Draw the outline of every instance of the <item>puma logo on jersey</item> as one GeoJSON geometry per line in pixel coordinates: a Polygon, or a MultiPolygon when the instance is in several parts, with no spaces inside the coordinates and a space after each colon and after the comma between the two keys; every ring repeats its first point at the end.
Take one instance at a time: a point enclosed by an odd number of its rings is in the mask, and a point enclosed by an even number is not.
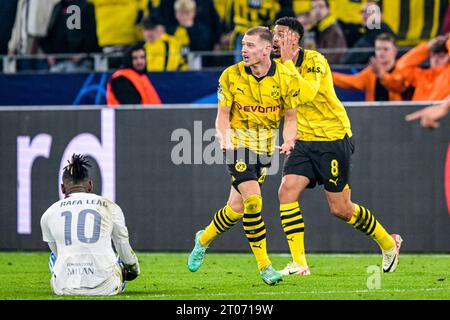
{"type": "Polygon", "coordinates": [[[261,249],[261,244],[259,245],[254,245],[253,243],[252,247],[258,248],[261,249]]]}
{"type": "Polygon", "coordinates": [[[287,241],[293,241],[294,240],[294,236],[293,236],[289,238],[287,238],[287,241]]]}
{"type": "Polygon", "coordinates": [[[236,90],[242,92],[240,93],[244,94],[244,90],[240,88],[236,88],[236,90]]]}
{"type": "Polygon", "coordinates": [[[334,186],[338,186],[337,185],[338,178],[334,179],[336,180],[329,179],[329,182],[331,182],[336,185],[334,186]]]}

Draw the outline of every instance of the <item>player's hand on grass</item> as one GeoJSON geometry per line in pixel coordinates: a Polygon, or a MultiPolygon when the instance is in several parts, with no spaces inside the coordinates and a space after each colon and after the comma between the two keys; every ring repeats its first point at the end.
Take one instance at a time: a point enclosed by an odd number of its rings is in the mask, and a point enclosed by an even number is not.
{"type": "Polygon", "coordinates": [[[140,268],[138,263],[136,263],[132,265],[125,265],[124,270],[124,279],[127,281],[131,281],[137,278],[137,277],[140,273],[140,268]]]}

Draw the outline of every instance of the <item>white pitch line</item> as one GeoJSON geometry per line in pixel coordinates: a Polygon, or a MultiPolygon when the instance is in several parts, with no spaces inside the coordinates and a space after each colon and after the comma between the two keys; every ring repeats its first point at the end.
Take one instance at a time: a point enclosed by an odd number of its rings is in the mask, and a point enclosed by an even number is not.
{"type": "Polygon", "coordinates": [[[393,293],[410,292],[433,291],[450,291],[450,288],[409,288],[405,289],[391,289],[387,290],[379,289],[370,290],[366,289],[362,290],[352,290],[344,291],[346,290],[336,291],[292,291],[270,292],[263,292],[241,293],[232,294],[228,293],[192,294],[164,294],[150,295],[150,297],[160,298],[171,297],[204,297],[237,296],[260,295],[282,295],[305,294],[312,294],[316,295],[325,294],[340,294],[363,293],[393,293]]]}
{"type": "MultiPolygon", "coordinates": [[[[355,258],[363,256],[377,256],[381,253],[360,253],[356,252],[354,253],[310,253],[311,256],[315,256],[346,257],[355,257],[355,258]]],[[[436,253],[432,254],[426,253],[405,253],[401,254],[407,257],[414,256],[421,256],[441,258],[450,258],[450,253],[436,253]]],[[[191,252],[167,252],[169,253],[161,252],[138,252],[136,253],[148,256],[166,256],[183,255],[187,255],[191,252]]],[[[211,254],[216,255],[236,256],[241,257],[247,255],[254,257],[249,253],[238,253],[216,252],[211,252],[211,254]]],[[[272,253],[271,256],[284,257],[291,257],[290,253],[272,253]]]]}

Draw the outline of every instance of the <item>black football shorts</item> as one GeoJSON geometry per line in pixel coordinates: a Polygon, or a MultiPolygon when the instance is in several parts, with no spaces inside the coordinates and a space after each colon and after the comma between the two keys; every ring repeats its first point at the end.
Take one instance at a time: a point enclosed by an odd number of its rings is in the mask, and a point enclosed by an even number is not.
{"type": "Polygon", "coordinates": [[[307,188],[313,188],[318,184],[323,184],[325,189],[330,192],[341,192],[349,183],[351,164],[351,157],[355,148],[353,141],[346,135],[344,139],[333,141],[296,141],[294,149],[290,155],[285,160],[283,168],[283,176],[290,174],[301,175],[309,178],[310,182],[307,188]]]}
{"type": "Polygon", "coordinates": [[[233,186],[239,193],[238,185],[247,181],[257,181],[260,185],[264,182],[267,173],[267,169],[271,164],[271,156],[259,155],[248,149],[244,148],[239,148],[232,151],[228,151],[225,153],[225,157],[228,170],[231,176],[233,186]]]}

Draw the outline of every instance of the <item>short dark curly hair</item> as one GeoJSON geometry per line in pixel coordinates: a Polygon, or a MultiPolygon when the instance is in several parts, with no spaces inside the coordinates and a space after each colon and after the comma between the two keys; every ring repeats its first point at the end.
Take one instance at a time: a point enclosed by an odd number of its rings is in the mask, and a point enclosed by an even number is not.
{"type": "Polygon", "coordinates": [[[295,18],[293,17],[284,17],[280,18],[275,21],[275,25],[286,26],[291,30],[297,32],[299,35],[299,44],[304,35],[304,29],[303,25],[295,18]]]}

